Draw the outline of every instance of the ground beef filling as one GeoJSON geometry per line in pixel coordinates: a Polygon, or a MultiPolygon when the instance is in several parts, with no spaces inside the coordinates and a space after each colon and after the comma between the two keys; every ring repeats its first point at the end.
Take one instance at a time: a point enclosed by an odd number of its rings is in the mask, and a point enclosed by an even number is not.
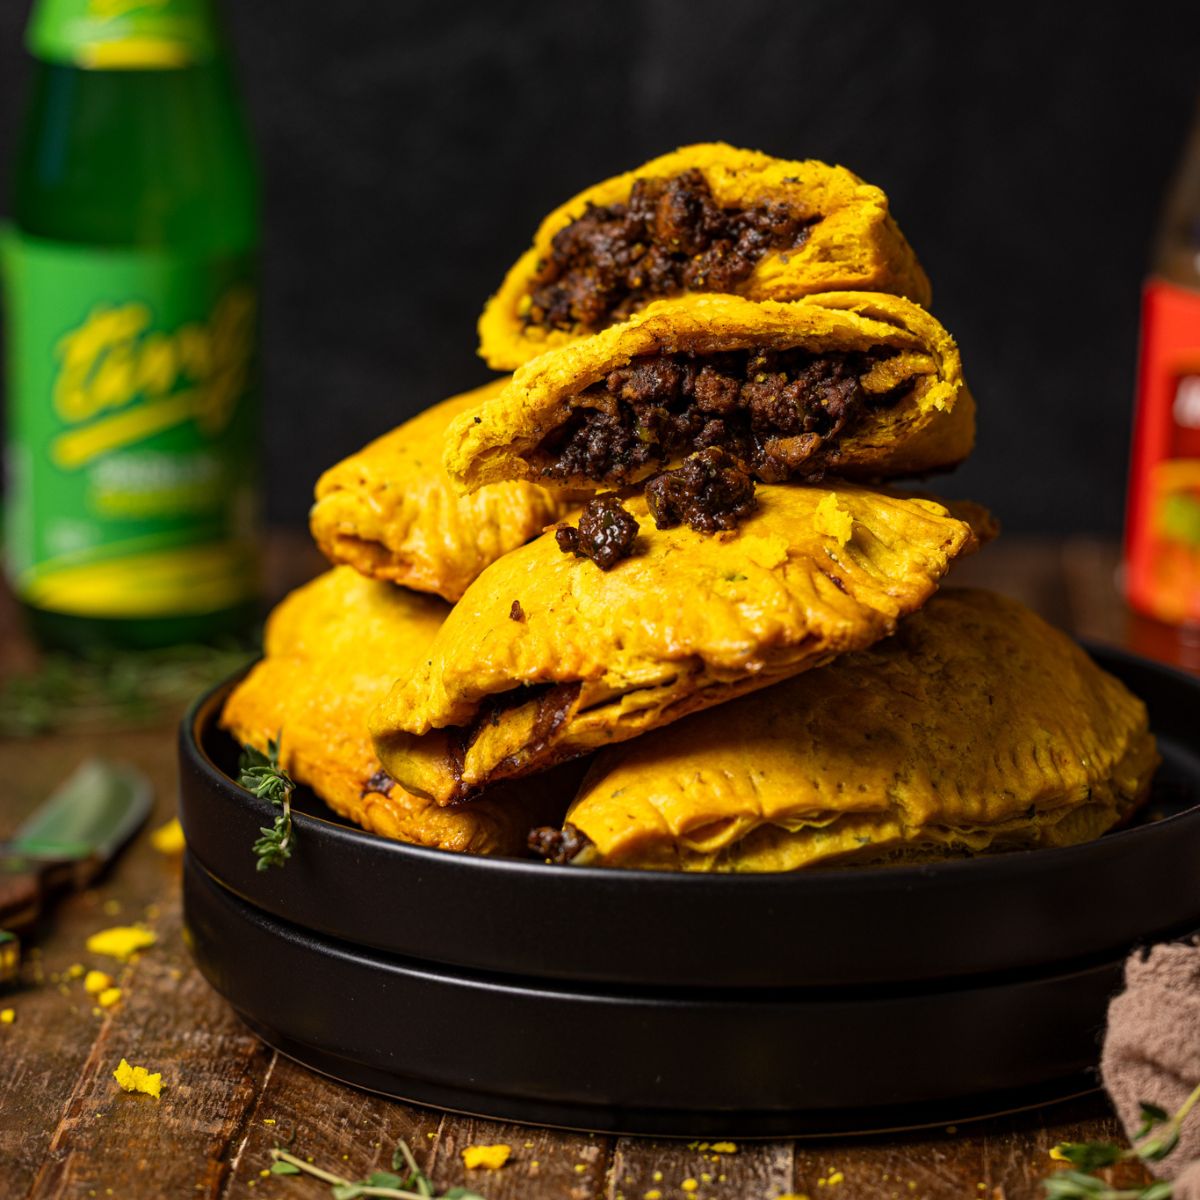
{"type": "Polygon", "coordinates": [[[795,251],[804,244],[810,227],[819,218],[797,216],[781,203],[766,203],[743,209],[718,207],[703,173],[693,168],[667,179],[642,178],[634,182],[628,202],[589,208],[554,236],[548,257],[538,265],[524,324],[550,328],[595,330],[628,317],[651,300],[683,291],[734,292],[767,253],[795,251]]]}
{"type": "Polygon", "coordinates": [[[590,559],[605,572],[632,552],[639,528],[637,520],[625,510],[619,498],[612,494],[603,494],[590,500],[581,512],[577,528],[565,522],[555,526],[555,538],[560,550],[578,557],[590,559]]]}
{"type": "Polygon", "coordinates": [[[638,357],[626,367],[616,369],[577,397],[566,421],[541,442],[539,460],[542,475],[560,481],[581,477],[612,486],[626,484],[645,469],[709,447],[720,447],[739,460],[759,480],[769,483],[819,475],[823,469],[823,451],[854,426],[865,412],[894,405],[908,390],[907,382],[883,394],[866,393],[859,380],[876,362],[893,355],[891,350],[816,355],[797,349],[774,351],[755,349],[700,356],[689,352],[638,357]]]}
{"type": "Polygon", "coordinates": [[[661,473],[646,485],[645,496],[658,529],[672,528],[682,523],[699,532],[709,533],[733,529],[757,508],[754,480],[737,459],[718,447],[711,447],[689,456],[679,468],[661,473]]]}
{"type": "Polygon", "coordinates": [[[364,798],[369,794],[375,793],[388,796],[395,785],[393,780],[386,771],[381,768],[374,773],[367,781],[360,792],[360,798],[364,798]]]}
{"type": "Polygon", "coordinates": [[[593,844],[590,838],[576,827],[568,822],[561,829],[551,826],[538,827],[532,830],[528,837],[528,847],[536,856],[554,864],[563,865],[573,860],[586,848],[593,844]]]}

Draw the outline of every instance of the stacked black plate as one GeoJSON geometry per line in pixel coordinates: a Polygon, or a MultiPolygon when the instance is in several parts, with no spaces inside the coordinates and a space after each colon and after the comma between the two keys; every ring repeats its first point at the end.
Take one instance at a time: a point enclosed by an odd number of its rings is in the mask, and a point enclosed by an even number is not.
{"type": "Polygon", "coordinates": [[[1200,926],[1200,681],[1131,656],[1097,648],[1096,659],[1147,701],[1164,759],[1151,801],[1138,825],[1081,846],[907,868],[752,876],[706,876],[575,868],[461,856],[403,845],[362,832],[299,791],[296,853],[285,867],[258,873],[251,846],[272,810],[232,782],[237,749],[215,722],[229,683],[199,700],[181,733],[182,817],[186,833],[185,912],[195,956],[206,977],[265,1040],[300,1061],[350,1083],[420,1103],[506,1119],[611,1131],[702,1136],[800,1135],[954,1121],[1092,1087],[1107,998],[1120,986],[1122,959],[1138,943],[1186,935],[1200,926]]]}

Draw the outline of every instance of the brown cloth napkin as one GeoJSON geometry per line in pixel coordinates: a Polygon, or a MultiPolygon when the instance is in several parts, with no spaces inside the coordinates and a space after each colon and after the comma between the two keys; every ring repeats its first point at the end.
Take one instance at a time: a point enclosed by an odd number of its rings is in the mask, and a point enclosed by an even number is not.
{"type": "MultiPolygon", "coordinates": [[[[1103,1082],[1130,1138],[1141,1124],[1139,1102],[1144,1100],[1158,1105],[1170,1113],[1176,1112],[1200,1081],[1200,946],[1194,941],[1161,944],[1132,954],[1125,966],[1125,990],[1111,1001],[1101,1063],[1103,1082]]],[[[1149,1165],[1158,1176],[1175,1180],[1172,1200],[1200,1200],[1200,1105],[1183,1122],[1178,1147],[1163,1161],[1149,1165]]]]}

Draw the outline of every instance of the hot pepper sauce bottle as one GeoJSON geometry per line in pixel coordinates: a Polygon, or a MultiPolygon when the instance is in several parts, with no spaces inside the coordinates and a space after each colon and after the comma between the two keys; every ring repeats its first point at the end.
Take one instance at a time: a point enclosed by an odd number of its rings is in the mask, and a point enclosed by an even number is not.
{"type": "Polygon", "coordinates": [[[258,195],[255,165],[208,0],[35,0],[26,39],[36,64],[3,245],[7,370],[5,561],[8,578],[42,643],[79,649],[162,645],[205,638],[245,626],[255,609],[258,417],[256,399],[258,195]]]}
{"type": "Polygon", "coordinates": [[[1138,612],[1173,625],[1200,627],[1200,118],[1193,127],[1180,171],[1171,189],[1158,238],[1152,271],[1143,293],[1137,399],[1125,539],[1125,583],[1128,600],[1138,612]]]}

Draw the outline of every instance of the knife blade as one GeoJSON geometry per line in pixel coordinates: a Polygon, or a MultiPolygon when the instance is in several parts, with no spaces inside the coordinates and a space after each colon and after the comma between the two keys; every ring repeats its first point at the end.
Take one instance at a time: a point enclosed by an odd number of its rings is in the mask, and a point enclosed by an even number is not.
{"type": "MultiPolygon", "coordinates": [[[[0,848],[0,930],[22,929],[37,919],[50,895],[64,888],[82,888],[89,884],[145,822],[152,804],[152,789],[146,777],[134,766],[95,758],[86,760],[68,776],[0,848]]],[[[1,938],[6,953],[0,955],[0,981],[15,974],[17,964],[10,938],[1,938]]]]}

